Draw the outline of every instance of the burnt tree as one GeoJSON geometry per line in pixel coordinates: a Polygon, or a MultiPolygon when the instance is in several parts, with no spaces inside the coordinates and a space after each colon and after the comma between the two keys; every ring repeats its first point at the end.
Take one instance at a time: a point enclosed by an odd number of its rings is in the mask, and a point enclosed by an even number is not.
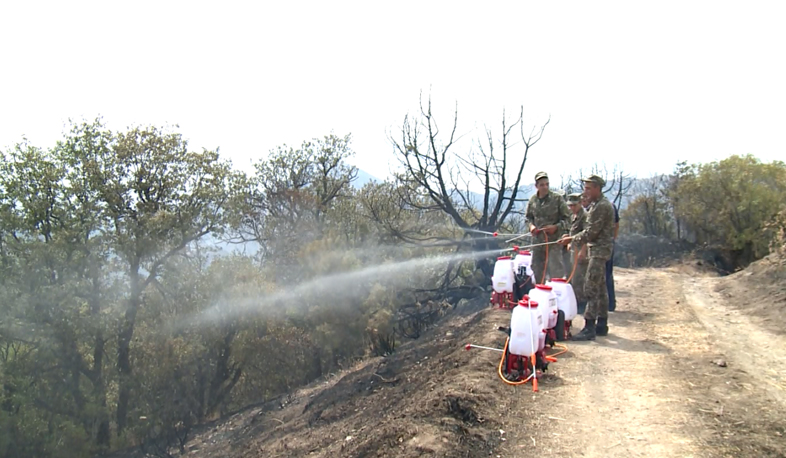
{"type": "Polygon", "coordinates": [[[600,176],[606,181],[603,191],[604,195],[619,209],[623,199],[631,193],[635,180],[633,176],[625,173],[621,166],[614,166],[611,170],[604,164],[595,164],[587,170],[581,169],[578,170],[578,177],[574,179],[570,176],[563,178],[563,189],[567,192],[579,192],[583,191],[583,184],[581,179],[593,174],[600,176]]]}
{"type": "MultiPolygon", "coordinates": [[[[402,171],[397,176],[396,196],[400,207],[421,213],[434,212],[443,214],[462,231],[465,239],[469,238],[471,243],[443,239],[444,244],[454,243],[457,247],[470,246],[477,251],[498,247],[501,240],[474,231],[494,232],[505,228],[512,216],[523,211],[527,197],[522,195],[522,175],[530,150],[540,140],[549,121],[525,134],[523,127],[523,106],[517,118],[510,122],[503,112],[500,137],[496,139],[491,129],[485,127],[483,138],[474,143],[476,147],[464,152],[457,152],[458,109],[454,110],[451,128],[443,134],[435,120],[430,98],[424,107],[421,100],[419,115],[405,117],[398,139],[390,136],[402,171]],[[519,143],[513,139],[518,133],[521,139],[521,147],[513,149],[519,143]],[[476,194],[469,189],[474,185],[482,192],[476,194]]],[[[411,242],[420,242],[440,237],[419,237],[415,234],[399,234],[401,239],[411,242]]],[[[490,274],[492,266],[480,261],[479,266],[485,274],[490,274]]]]}

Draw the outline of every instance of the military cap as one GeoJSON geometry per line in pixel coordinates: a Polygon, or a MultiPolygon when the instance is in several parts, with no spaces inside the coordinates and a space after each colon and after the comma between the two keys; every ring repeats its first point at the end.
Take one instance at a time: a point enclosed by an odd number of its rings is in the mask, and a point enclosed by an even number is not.
{"type": "Polygon", "coordinates": [[[581,203],[582,198],[582,194],[580,193],[573,193],[568,195],[568,205],[580,205],[581,203]]]}
{"type": "Polygon", "coordinates": [[[594,174],[586,178],[584,178],[580,181],[586,182],[590,182],[594,183],[602,188],[605,184],[605,180],[599,176],[594,174]]]}
{"type": "Polygon", "coordinates": [[[546,172],[540,171],[542,172],[538,172],[535,176],[535,180],[536,182],[541,179],[543,178],[548,179],[548,176],[546,172]]]}

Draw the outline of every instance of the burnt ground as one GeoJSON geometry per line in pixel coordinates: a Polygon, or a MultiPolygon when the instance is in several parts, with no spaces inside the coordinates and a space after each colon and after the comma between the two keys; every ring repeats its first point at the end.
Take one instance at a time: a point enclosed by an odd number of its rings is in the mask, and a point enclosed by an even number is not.
{"type": "Polygon", "coordinates": [[[610,316],[610,335],[588,343],[568,343],[569,351],[550,366],[534,394],[531,385],[507,386],[496,375],[499,353],[482,350],[464,351],[465,343],[502,347],[505,336],[495,328],[508,324],[510,312],[483,308],[475,314],[469,305],[419,340],[402,345],[392,357],[371,359],[332,379],[292,393],[288,403],[254,407],[202,428],[186,446],[190,457],[470,457],[493,456],[506,457],[551,456],[574,457],[786,457],[786,338],[783,331],[786,321],[775,285],[752,293],[748,286],[767,282],[771,275],[783,275],[776,269],[748,270],[730,277],[710,277],[683,266],[660,269],[615,270],[619,310],[610,316]],[[768,305],[745,300],[759,293],[768,305]]]}

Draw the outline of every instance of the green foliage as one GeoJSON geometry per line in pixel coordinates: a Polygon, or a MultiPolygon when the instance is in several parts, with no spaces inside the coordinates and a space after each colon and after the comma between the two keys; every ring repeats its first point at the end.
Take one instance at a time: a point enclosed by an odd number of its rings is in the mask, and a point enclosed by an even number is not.
{"type": "Polygon", "coordinates": [[[774,221],[766,226],[767,231],[771,236],[770,250],[781,255],[786,254],[786,206],[783,206],[774,221]]]}
{"type": "Polygon", "coordinates": [[[674,232],[672,209],[667,194],[667,178],[662,176],[651,178],[642,188],[628,205],[620,214],[620,233],[635,234],[663,237],[671,237],[674,232]]]}
{"type": "MultiPolygon", "coordinates": [[[[137,407],[131,390],[144,387],[134,373],[137,316],[150,286],[157,283],[167,262],[201,237],[224,230],[224,207],[236,190],[236,173],[213,152],[191,153],[179,135],[154,128],[137,128],[121,133],[110,132],[96,122],[73,125],[69,133],[54,148],[46,150],[21,143],[4,155],[0,173],[0,254],[3,268],[0,340],[15,349],[27,349],[32,358],[23,361],[18,351],[2,362],[2,382],[25,399],[13,414],[31,425],[24,433],[32,433],[38,421],[60,431],[79,431],[86,447],[107,448],[110,444],[111,413],[114,409],[116,431],[121,434],[130,411],[137,407]]],[[[15,447],[28,436],[5,429],[0,435],[13,438],[7,447],[15,447]]],[[[62,445],[77,436],[70,433],[68,438],[57,438],[62,445]]],[[[39,449],[40,457],[57,453],[39,449]]]]}
{"type": "Polygon", "coordinates": [[[750,155],[731,157],[722,161],[692,166],[680,177],[674,193],[680,197],[675,206],[675,215],[685,221],[695,233],[698,242],[716,244],[734,252],[738,263],[744,265],[767,254],[770,241],[764,231],[765,225],[774,219],[786,198],[786,164],[778,161],[767,164],[750,155]]]}
{"type": "Polygon", "coordinates": [[[686,240],[726,253],[732,267],[742,267],[766,255],[773,243],[777,246],[777,237],[779,233],[778,216],[786,199],[786,164],[779,161],[764,163],[751,155],[730,157],[721,161],[703,164],[679,163],[672,175],[652,178],[648,185],[638,191],[637,195],[621,215],[621,230],[625,233],[634,233],[686,240]]]}

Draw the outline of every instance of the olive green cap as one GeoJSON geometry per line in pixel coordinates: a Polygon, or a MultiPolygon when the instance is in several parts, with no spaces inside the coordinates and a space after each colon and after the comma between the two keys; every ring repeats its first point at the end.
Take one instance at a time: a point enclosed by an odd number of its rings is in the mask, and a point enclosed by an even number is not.
{"type": "Polygon", "coordinates": [[[596,184],[602,188],[605,184],[606,183],[604,179],[597,175],[593,174],[586,178],[584,178],[580,181],[587,182],[591,182],[596,184]]]}

